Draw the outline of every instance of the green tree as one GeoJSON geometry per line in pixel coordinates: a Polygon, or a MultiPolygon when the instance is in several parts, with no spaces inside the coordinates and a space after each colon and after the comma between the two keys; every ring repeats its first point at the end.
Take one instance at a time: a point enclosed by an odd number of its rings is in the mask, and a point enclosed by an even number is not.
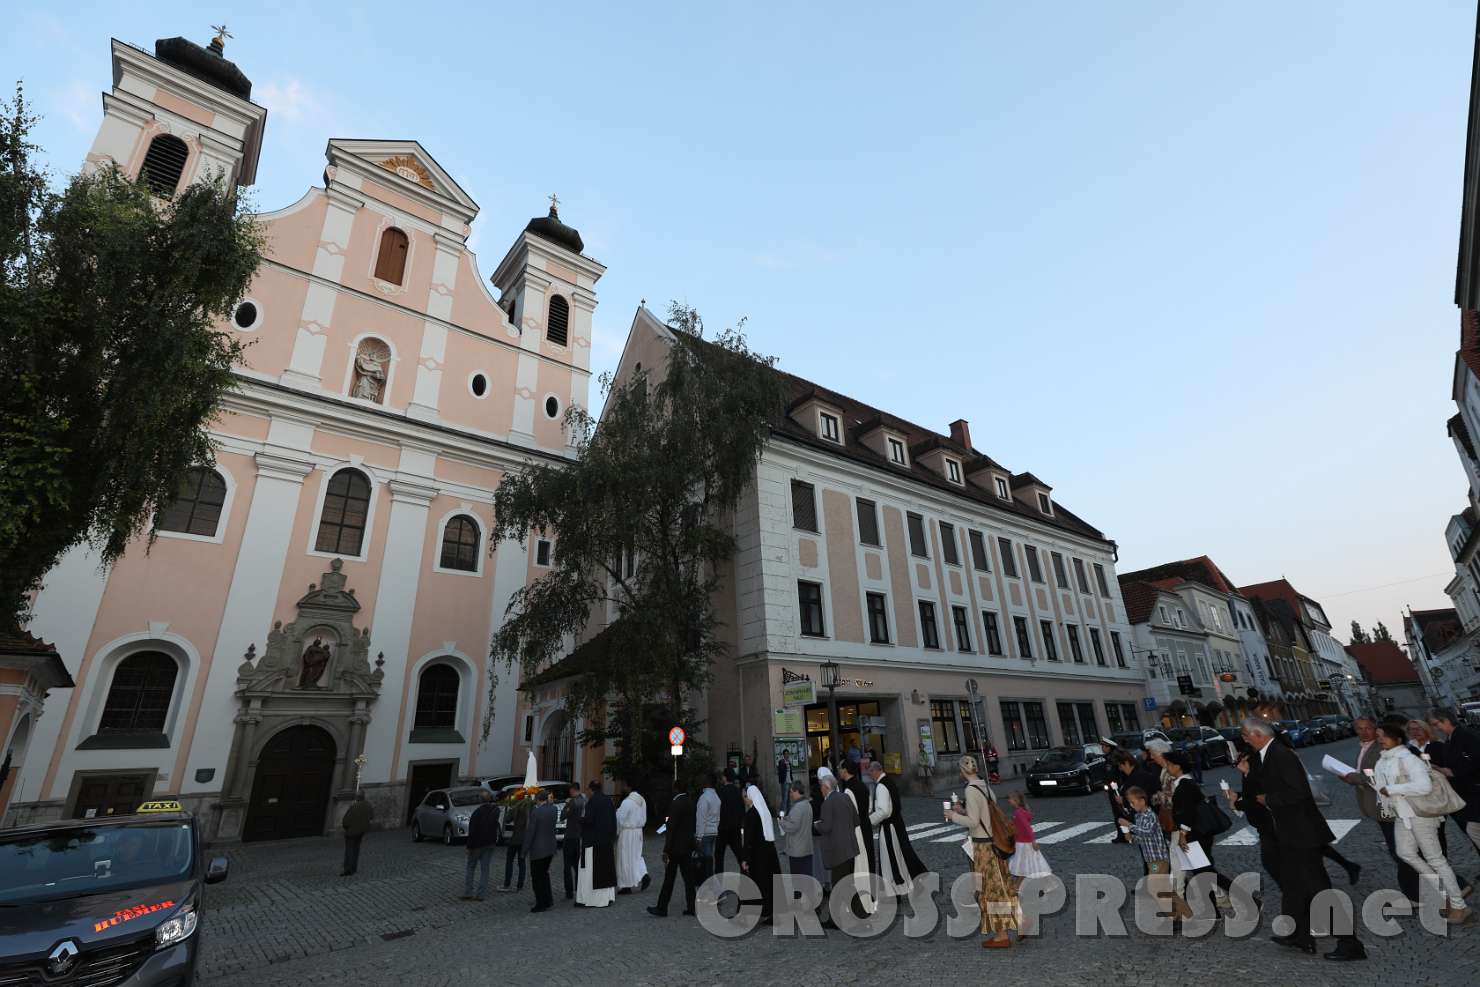
{"type": "Polygon", "coordinates": [[[242,348],[229,334],[213,329],[238,303],[260,261],[261,238],[240,200],[219,182],[194,184],[165,202],[112,168],[72,178],[60,192],[52,189],[29,136],[35,122],[18,85],[15,100],[0,107],[0,435],[0,622],[23,621],[29,593],[68,548],[87,541],[106,563],[117,558],[175,491],[183,469],[212,459],[206,425],[231,386],[242,348]]]}
{"type": "MultiPolygon", "coordinates": [[[[711,662],[724,651],[714,606],[723,563],[734,554],[730,514],[749,485],[783,393],[772,359],[751,352],[739,325],[707,340],[697,311],[674,303],[668,313],[675,340],[659,373],[638,370],[622,383],[603,377],[606,401],[600,424],[583,409],[572,406],[565,419],[579,457],[569,464],[532,463],[507,477],[495,493],[495,539],[525,539],[535,530],[555,538],[554,566],[547,574],[516,592],[490,648],[493,660],[517,663],[530,675],[564,655],[569,643],[593,618],[611,608],[616,615],[596,646],[582,648],[579,675],[570,681],[566,708],[589,722],[580,739],[589,745],[616,739],[620,752],[612,770],[638,776],[663,771],[670,755],[663,730],[642,729],[651,719],[651,704],[660,703],[666,722],[695,727],[685,698],[709,682],[711,662]]],[[[491,682],[484,735],[492,725],[496,679],[491,682]]]]}
{"type": "Polygon", "coordinates": [[[1371,638],[1358,621],[1354,620],[1351,623],[1350,644],[1365,644],[1371,642],[1371,638]]]}
{"type": "Polygon", "coordinates": [[[1383,622],[1379,621],[1376,625],[1372,633],[1372,639],[1377,642],[1389,642],[1393,641],[1391,634],[1383,622]]]}

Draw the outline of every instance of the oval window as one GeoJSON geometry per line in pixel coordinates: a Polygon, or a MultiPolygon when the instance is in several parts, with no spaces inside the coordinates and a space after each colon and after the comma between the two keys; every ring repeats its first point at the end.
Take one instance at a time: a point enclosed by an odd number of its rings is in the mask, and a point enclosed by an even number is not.
{"type": "Polygon", "coordinates": [[[470,380],[470,390],[475,397],[482,398],[486,395],[488,388],[488,384],[486,376],[482,373],[474,373],[470,380]]]}
{"type": "Polygon", "coordinates": [[[545,406],[546,416],[552,419],[557,417],[559,413],[559,401],[553,396],[546,398],[545,406]]]}
{"type": "Polygon", "coordinates": [[[244,331],[250,330],[256,326],[259,314],[257,305],[251,301],[243,301],[236,308],[233,314],[233,322],[238,329],[244,331]]]}

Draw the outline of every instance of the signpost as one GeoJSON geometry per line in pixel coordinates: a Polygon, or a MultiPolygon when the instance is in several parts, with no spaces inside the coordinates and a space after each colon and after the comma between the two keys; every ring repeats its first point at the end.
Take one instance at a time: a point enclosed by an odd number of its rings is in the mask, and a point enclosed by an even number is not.
{"type": "Polygon", "coordinates": [[[1179,674],[1177,677],[1179,691],[1182,695],[1193,696],[1197,695],[1197,688],[1194,686],[1191,674],[1179,674]]]}
{"type": "Polygon", "coordinates": [[[1147,711],[1155,711],[1158,707],[1157,699],[1153,696],[1148,696],[1143,698],[1143,708],[1147,711]]]}
{"type": "Polygon", "coordinates": [[[677,784],[678,759],[683,753],[683,746],[686,739],[686,734],[682,727],[675,725],[670,729],[668,736],[673,763],[673,781],[677,784]]]}
{"type": "Polygon", "coordinates": [[[789,682],[782,685],[782,696],[783,706],[789,707],[810,705],[816,702],[816,684],[809,679],[807,680],[789,682]]]}

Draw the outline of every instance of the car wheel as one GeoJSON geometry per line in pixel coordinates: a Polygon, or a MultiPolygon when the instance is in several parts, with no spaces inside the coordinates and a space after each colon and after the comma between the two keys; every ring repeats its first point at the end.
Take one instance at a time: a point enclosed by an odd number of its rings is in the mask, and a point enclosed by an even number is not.
{"type": "Polygon", "coordinates": [[[451,846],[454,841],[454,834],[453,829],[450,824],[444,826],[442,837],[444,845],[451,846]]]}
{"type": "Polygon", "coordinates": [[[412,826],[412,836],[413,842],[421,842],[423,838],[422,833],[420,829],[419,822],[414,820],[412,826]]]}

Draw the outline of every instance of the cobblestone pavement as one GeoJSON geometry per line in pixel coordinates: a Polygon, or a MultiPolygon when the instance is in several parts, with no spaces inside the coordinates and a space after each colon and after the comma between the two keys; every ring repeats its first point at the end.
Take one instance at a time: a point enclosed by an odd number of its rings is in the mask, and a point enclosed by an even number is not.
{"type": "MultiPolygon", "coordinates": [[[[558,862],[552,874],[557,906],[547,914],[531,915],[532,893],[492,894],[483,903],[460,902],[464,850],[433,843],[413,844],[403,830],[367,837],[358,875],[339,878],[341,843],[328,838],[233,848],[230,880],[209,890],[205,904],[201,980],[213,987],[328,984],[451,985],[577,981],[594,976],[633,985],[693,985],[799,981],[810,985],[953,983],[980,976],[994,983],[1184,984],[1210,982],[1333,984],[1350,979],[1470,983],[1480,979],[1480,924],[1458,929],[1445,940],[1422,931],[1416,918],[1402,919],[1403,934],[1389,938],[1363,933],[1371,960],[1355,968],[1283,950],[1266,941],[1279,896],[1270,888],[1263,925],[1248,939],[1228,939],[1220,928],[1202,939],[1161,939],[1136,932],[1130,903],[1121,910],[1130,936],[1075,935],[1073,874],[1108,874],[1131,882],[1141,875],[1135,849],[1107,842],[1112,834],[1103,794],[1034,800],[1042,851],[1069,887],[1069,902],[1044,923],[1042,939],[1005,951],[982,951],[978,935],[954,940],[942,929],[923,939],[906,938],[899,923],[875,938],[856,940],[834,931],[822,939],[775,939],[764,929],[736,941],[714,938],[673,907],[667,920],[648,916],[661,875],[658,839],[649,839],[646,856],[655,884],[598,912],[572,908],[562,896],[558,862]]],[[[1326,815],[1340,835],[1339,850],[1364,866],[1355,893],[1359,898],[1393,883],[1393,869],[1374,823],[1358,823],[1351,793],[1337,782],[1326,815]]],[[[939,801],[909,798],[905,811],[917,850],[946,886],[967,867],[958,835],[938,831],[939,801]]],[[[1218,847],[1218,866],[1229,875],[1258,869],[1258,847],[1236,827],[1218,847]]],[[[1462,876],[1480,874],[1480,858],[1456,829],[1450,828],[1451,857],[1462,876]]],[[[1355,741],[1344,741],[1301,752],[1311,767],[1326,753],[1354,761],[1355,741]]],[[[1204,781],[1207,792],[1233,773],[1222,768],[1204,781]]],[[[935,897],[944,917],[952,913],[944,891],[935,897]]],[[[498,850],[493,876],[502,878],[503,850],[498,850]]]]}

